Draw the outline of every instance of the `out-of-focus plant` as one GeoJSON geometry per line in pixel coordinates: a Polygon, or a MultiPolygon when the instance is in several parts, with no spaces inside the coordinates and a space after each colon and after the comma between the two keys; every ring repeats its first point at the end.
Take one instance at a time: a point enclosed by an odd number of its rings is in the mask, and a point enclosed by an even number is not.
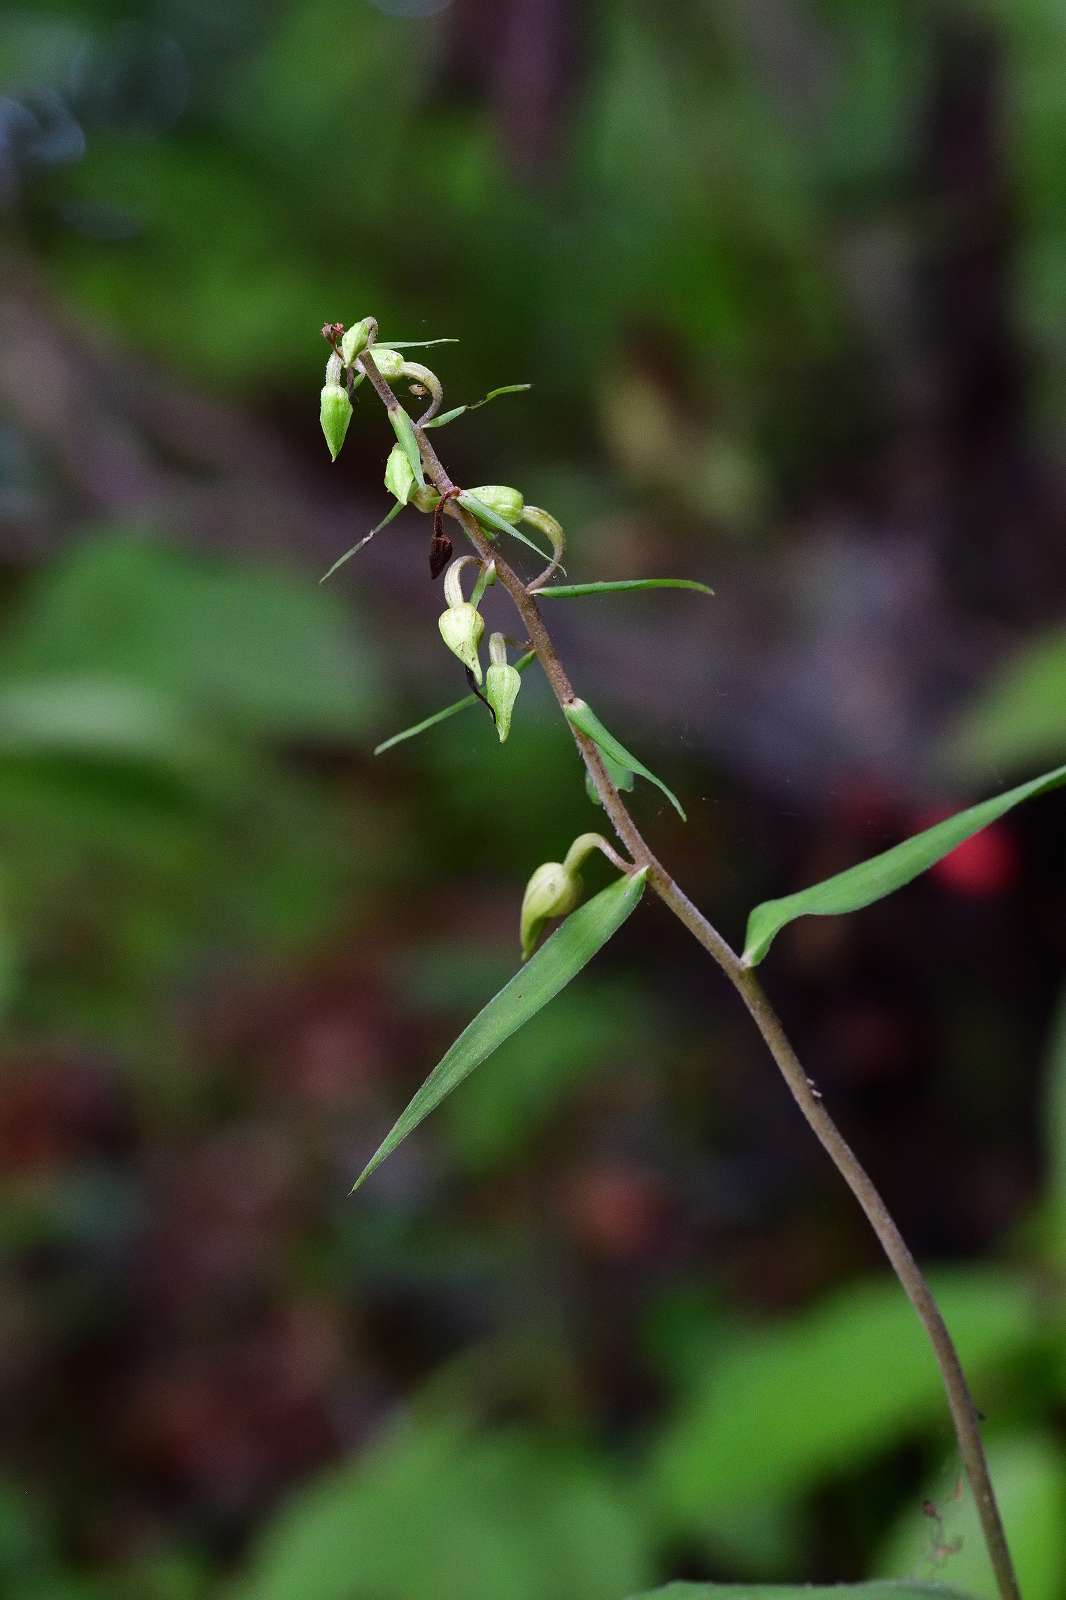
{"type": "MultiPolygon", "coordinates": [[[[408,504],[431,517],[430,578],[444,577],[443,642],[463,667],[470,695],[406,734],[411,735],[466,707],[483,703],[501,742],[509,735],[522,680],[508,653],[530,651],[548,680],[586,769],[591,798],[601,805],[629,859],[599,834],[583,833],[558,860],[539,865],[527,884],[520,917],[523,966],[474,1018],[427,1078],[355,1181],[358,1189],[420,1122],[499,1046],[564,989],[634,912],[649,887],[713,958],[736,989],[806,1120],[860,1204],[929,1338],[943,1382],[978,1521],[1002,1600],[1018,1600],[1018,1585],[966,1376],[939,1305],[876,1188],[837,1128],[798,1059],[755,973],[779,931],[799,916],[843,914],[863,907],[899,889],[1021,801],[1066,783],[1063,765],[938,823],[877,856],[786,898],[760,903],[750,914],[743,952],[736,952],[687,896],[648,846],[621,796],[637,775],[657,786],[684,820],[683,808],[674,793],[617,738],[574,690],[542,617],[541,602],[650,587],[700,588],[691,580],[634,580],[623,584],[557,583],[567,547],[562,526],[550,513],[529,505],[520,491],[499,484],[464,490],[448,474],[429,434],[469,408],[442,411],[443,389],[437,374],[405,354],[406,344],[378,339],[377,321],[369,316],[348,329],[334,321],[321,329],[331,348],[321,402],[321,424],[334,461],[351,424],[351,395],[366,378],[381,400],[396,441],[386,462],[385,483],[395,502],[380,529],[408,504]],[[482,598],[494,583],[508,591],[525,638],[491,637],[488,681],[481,665],[482,598]],[[531,582],[523,582],[503,553],[508,536],[539,549],[520,524],[547,540],[546,566],[531,582]],[[584,904],[580,867],[598,850],[620,874],[584,904]],[[424,407],[415,421],[398,400],[392,384],[405,383],[424,407]],[[455,523],[474,551],[455,558],[451,532],[455,523]],[[562,917],[555,933],[537,948],[542,926],[562,917]],[[461,584],[467,566],[475,577],[468,595],[461,584]]],[[[782,1416],[795,1389],[782,1351],[748,1377],[758,1404],[782,1416]]],[[[898,1374],[900,1393],[870,1391],[865,1381],[857,1385],[844,1424],[862,1432],[865,1412],[874,1400],[908,1409],[903,1392],[914,1383],[908,1368],[898,1374]]],[[[685,1431],[685,1450],[732,1458],[728,1433],[714,1443],[714,1410],[685,1431]]],[[[848,1330],[841,1327],[829,1366],[847,1368],[848,1330]]]]}

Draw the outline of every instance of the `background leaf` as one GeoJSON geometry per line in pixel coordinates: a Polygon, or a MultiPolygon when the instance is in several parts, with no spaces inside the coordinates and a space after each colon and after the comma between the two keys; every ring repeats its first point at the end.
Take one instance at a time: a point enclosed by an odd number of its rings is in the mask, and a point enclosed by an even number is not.
{"type": "Polygon", "coordinates": [[[635,1596],[629,1600],[954,1600],[966,1600],[958,1591],[940,1583],[923,1583],[899,1580],[823,1586],[803,1584],[779,1585],[696,1584],[679,1582],[635,1596]]]}
{"type": "Polygon", "coordinates": [[[1025,800],[1066,783],[1065,765],[942,821],[881,854],[809,888],[780,899],[763,902],[749,915],[743,960],[747,966],[755,966],[765,957],[776,934],[788,923],[805,915],[838,915],[861,909],[907,884],[969,838],[1025,800]]]}
{"type": "Polygon", "coordinates": [[[506,1039],[534,1015],[571,981],[632,913],[643,894],[646,874],[642,871],[618,879],[571,915],[499,993],[476,1016],[429,1075],[354,1184],[356,1190],[417,1125],[506,1039]]]}

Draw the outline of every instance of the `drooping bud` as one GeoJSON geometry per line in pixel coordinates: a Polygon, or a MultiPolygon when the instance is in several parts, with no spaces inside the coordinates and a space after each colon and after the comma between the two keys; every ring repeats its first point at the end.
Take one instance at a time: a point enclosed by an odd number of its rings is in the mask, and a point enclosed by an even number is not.
{"type": "Polygon", "coordinates": [[[504,485],[485,485],[469,489],[468,493],[474,496],[492,511],[509,523],[517,523],[523,514],[525,502],[520,490],[504,485]]]}
{"type": "Polygon", "coordinates": [[[501,743],[505,742],[510,730],[513,708],[521,686],[521,677],[517,669],[507,662],[505,641],[502,634],[494,633],[490,636],[489,647],[490,663],[485,676],[485,695],[495,715],[497,733],[501,743]]]}
{"type": "Polygon", "coordinates": [[[402,352],[383,347],[375,344],[369,352],[381,376],[387,380],[392,381],[402,376],[405,363],[402,352]]]}
{"type": "Polygon", "coordinates": [[[326,381],[321,391],[320,404],[320,423],[333,461],[335,461],[343,444],[352,414],[352,407],[347,391],[340,382],[341,361],[334,353],[327,364],[326,381]],[[336,364],[335,376],[331,372],[336,364]]]}
{"type": "Polygon", "coordinates": [[[479,686],[484,680],[478,653],[478,648],[484,629],[484,620],[475,607],[467,601],[448,608],[439,618],[439,628],[445,643],[471,673],[479,686]]]}
{"type": "Polygon", "coordinates": [[[373,322],[372,318],[365,318],[351,325],[343,335],[340,346],[342,359],[345,366],[351,366],[357,356],[366,348],[373,322]]]}
{"type": "Polygon", "coordinates": [[[415,485],[415,477],[406,453],[398,442],[393,447],[387,460],[384,478],[385,486],[401,504],[407,505],[415,485]]]}
{"type": "Polygon", "coordinates": [[[538,867],[529,880],[524,893],[521,910],[520,929],[522,959],[526,961],[532,953],[543,925],[548,919],[566,915],[578,904],[582,890],[582,882],[578,873],[559,862],[547,862],[538,867]]]}

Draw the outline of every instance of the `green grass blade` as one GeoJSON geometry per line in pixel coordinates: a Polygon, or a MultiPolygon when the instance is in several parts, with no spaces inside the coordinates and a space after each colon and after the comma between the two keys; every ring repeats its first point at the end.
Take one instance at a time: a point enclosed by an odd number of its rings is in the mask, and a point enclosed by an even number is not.
{"type": "Polygon", "coordinates": [[[550,585],[534,591],[537,598],[573,598],[591,595],[663,588],[686,589],[713,595],[713,589],[699,581],[680,579],[637,579],[593,582],[569,585],[550,585]]]}
{"type": "MultiPolygon", "coordinates": [[[[479,703],[475,695],[469,694],[418,723],[389,738],[376,746],[373,753],[379,755],[399,744],[424,732],[462,711],[479,703]]],[[[535,652],[530,651],[514,663],[516,670],[521,673],[535,658],[535,652]]]]}
{"type": "Polygon", "coordinates": [[[401,502],[397,501],[378,525],[336,560],[333,564],[319,580],[320,585],[324,583],[344,564],[357,553],[379,532],[395,519],[404,508],[401,502]]]}
{"type": "Polygon", "coordinates": [[[678,1582],[634,1596],[629,1600],[969,1600],[962,1592],[943,1583],[906,1580],[892,1580],[822,1586],[805,1584],[753,1585],[678,1582]]]}
{"type": "Polygon", "coordinates": [[[403,408],[399,406],[387,413],[395,434],[411,466],[419,487],[425,487],[425,477],[420,452],[411,418],[403,408]]]}
{"type": "Polygon", "coordinates": [[[647,869],[620,878],[572,913],[465,1029],[424,1082],[352,1187],[355,1191],[415,1127],[508,1038],[567,986],[628,918],[642,897],[647,869]]]}
{"type": "Polygon", "coordinates": [[[687,821],[686,815],[677,798],[666,785],[623,746],[605,727],[585,701],[577,700],[564,708],[565,715],[572,724],[594,741],[603,753],[621,766],[642,776],[656,786],[668,799],[683,821],[687,821]]]}
{"type": "Polygon", "coordinates": [[[1022,801],[1066,783],[1066,765],[952,816],[892,848],[803,891],[758,905],[749,916],[743,960],[746,966],[755,966],[764,958],[776,934],[788,923],[805,915],[838,915],[860,909],[899,889],[1022,801]]]}
{"type": "Polygon", "coordinates": [[[432,419],[424,425],[426,429],[441,427],[454,420],[468,411],[480,408],[500,396],[513,393],[528,391],[533,386],[529,384],[512,384],[498,387],[490,391],[478,402],[470,403],[457,407],[432,419]]]}

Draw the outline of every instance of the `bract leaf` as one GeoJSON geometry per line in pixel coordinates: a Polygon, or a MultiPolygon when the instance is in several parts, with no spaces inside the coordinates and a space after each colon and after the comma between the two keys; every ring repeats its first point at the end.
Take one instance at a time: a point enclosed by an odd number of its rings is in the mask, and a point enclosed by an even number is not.
{"type": "Polygon", "coordinates": [[[402,407],[398,406],[387,413],[394,432],[409,462],[416,481],[419,487],[425,487],[425,477],[419,448],[415,434],[413,422],[407,412],[402,407]]]}
{"type": "Polygon", "coordinates": [[[401,1142],[488,1056],[569,984],[634,911],[645,889],[646,868],[618,879],[570,915],[512,979],[488,1003],[461,1034],[421,1086],[353,1186],[356,1190],[401,1142]]]}
{"type": "Polygon", "coordinates": [[[335,561],[319,581],[320,584],[324,583],[346,562],[363,548],[374,536],[395,519],[404,508],[398,500],[379,524],[335,561]]]}
{"type": "Polygon", "coordinates": [[[713,595],[713,589],[699,581],[680,579],[636,579],[593,582],[569,585],[549,585],[533,591],[537,598],[573,598],[599,594],[628,592],[638,590],[667,588],[692,590],[713,595]]]}
{"type": "Polygon", "coordinates": [[[480,408],[500,396],[513,393],[528,391],[533,385],[523,383],[500,386],[490,391],[479,401],[459,406],[432,419],[424,425],[427,429],[441,427],[454,420],[468,411],[480,408]]]}
{"type": "Polygon", "coordinates": [[[665,784],[618,741],[605,727],[585,701],[576,700],[564,707],[564,714],[571,723],[595,742],[602,752],[621,766],[644,777],[658,788],[668,799],[683,821],[688,820],[677,798],[665,784]]]}
{"type": "Polygon", "coordinates": [[[788,923],[805,915],[838,915],[858,910],[899,889],[1022,801],[1066,783],[1066,764],[940,822],[896,846],[802,891],[758,905],[749,915],[743,960],[746,966],[755,966],[764,958],[776,934],[788,923]]]}
{"type": "MultiPolygon", "coordinates": [[[[418,723],[389,738],[376,746],[373,753],[378,755],[405,741],[426,731],[461,711],[479,703],[476,695],[470,694],[418,723]]],[[[516,670],[521,673],[535,658],[535,652],[530,651],[513,663],[516,670]]]]}

